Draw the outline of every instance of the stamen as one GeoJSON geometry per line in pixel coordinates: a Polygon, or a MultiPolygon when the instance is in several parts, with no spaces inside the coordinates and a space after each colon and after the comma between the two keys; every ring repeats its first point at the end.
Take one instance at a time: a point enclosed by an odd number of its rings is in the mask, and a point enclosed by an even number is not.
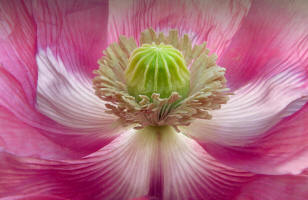
{"type": "Polygon", "coordinates": [[[216,55],[210,55],[205,43],[198,45],[192,47],[192,43],[188,36],[179,37],[177,30],[170,30],[168,37],[162,33],[156,34],[153,29],[149,29],[141,33],[140,46],[144,44],[157,45],[164,43],[164,45],[170,45],[180,51],[184,58],[186,66],[189,68],[191,77],[190,82],[190,88],[186,98],[182,99],[178,91],[174,90],[168,93],[171,96],[165,95],[161,95],[159,90],[147,94],[140,92],[138,94],[140,99],[136,100],[135,97],[130,95],[128,84],[125,80],[125,71],[129,65],[129,58],[138,47],[134,39],[121,36],[118,43],[111,44],[104,52],[104,56],[99,61],[100,69],[93,71],[97,75],[93,81],[95,91],[97,96],[106,102],[107,112],[112,113],[118,116],[120,122],[124,125],[133,125],[137,128],[141,128],[149,125],[154,126],[170,125],[175,127],[189,125],[193,119],[199,118],[204,119],[211,119],[210,110],[220,109],[221,104],[227,103],[229,93],[226,87],[226,80],[224,76],[225,69],[216,65],[216,55]]]}

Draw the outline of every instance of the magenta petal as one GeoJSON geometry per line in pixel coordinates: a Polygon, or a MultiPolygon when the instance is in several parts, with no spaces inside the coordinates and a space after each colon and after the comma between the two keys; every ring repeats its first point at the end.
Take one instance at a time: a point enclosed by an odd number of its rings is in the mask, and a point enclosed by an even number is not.
{"type": "Polygon", "coordinates": [[[242,188],[240,193],[235,200],[266,200],[304,200],[308,199],[308,191],[307,189],[308,185],[308,181],[307,172],[296,176],[289,175],[279,176],[260,176],[253,181],[247,184],[242,188]]]}
{"type": "Polygon", "coordinates": [[[102,55],[102,51],[106,48],[107,42],[107,37],[108,3],[107,1],[87,0],[88,1],[78,0],[80,1],[68,0],[64,1],[60,0],[54,1],[34,1],[32,4],[32,10],[37,26],[37,36],[39,49],[43,49],[50,48],[55,56],[60,57],[63,61],[65,66],[69,71],[81,73],[91,77],[93,77],[92,70],[97,68],[97,61],[102,55]]]}
{"type": "Polygon", "coordinates": [[[237,30],[243,17],[246,15],[250,4],[248,1],[225,1],[221,0],[217,1],[209,1],[199,0],[195,1],[153,0],[148,1],[136,0],[129,0],[125,1],[121,0],[110,0],[109,22],[108,26],[109,34],[109,42],[117,41],[118,37],[123,34],[127,36],[131,36],[138,38],[141,31],[151,27],[157,31],[167,32],[171,29],[177,29],[181,33],[188,33],[195,42],[200,43],[207,42],[210,49],[211,50],[219,55],[229,44],[230,40],[237,30]]]}
{"type": "Polygon", "coordinates": [[[242,20],[241,26],[236,34],[235,34],[229,47],[220,57],[218,64],[227,69],[226,78],[227,78],[229,87],[235,90],[252,81],[262,78],[269,78],[287,70],[292,71],[302,69],[301,76],[307,76],[308,58],[308,25],[307,23],[308,17],[307,13],[308,1],[275,1],[259,0],[253,2],[247,17],[242,20]]]}

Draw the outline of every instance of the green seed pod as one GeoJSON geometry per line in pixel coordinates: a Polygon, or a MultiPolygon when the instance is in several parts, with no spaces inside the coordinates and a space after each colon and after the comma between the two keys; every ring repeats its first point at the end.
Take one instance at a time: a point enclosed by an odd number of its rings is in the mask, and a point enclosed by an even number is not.
{"type": "Polygon", "coordinates": [[[139,48],[135,49],[132,53],[129,60],[129,65],[125,72],[125,76],[129,94],[135,97],[138,102],[140,99],[139,95],[145,95],[151,98],[152,93],[156,93],[160,94],[160,98],[168,98],[172,92],[176,92],[183,98],[187,97],[190,86],[190,73],[186,66],[184,58],[180,51],[179,51],[170,45],[161,44],[157,45],[153,43],[152,45],[148,44],[144,44],[139,48]]]}

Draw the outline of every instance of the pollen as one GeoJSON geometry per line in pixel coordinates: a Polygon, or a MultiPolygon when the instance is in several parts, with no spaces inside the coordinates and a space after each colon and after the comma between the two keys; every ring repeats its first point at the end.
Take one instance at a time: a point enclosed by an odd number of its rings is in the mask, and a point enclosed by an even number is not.
{"type": "Polygon", "coordinates": [[[103,52],[103,56],[98,62],[101,67],[93,72],[97,75],[93,80],[93,86],[95,90],[95,94],[106,103],[107,112],[115,115],[119,118],[118,122],[124,126],[128,126],[133,125],[136,129],[148,126],[162,126],[166,125],[175,127],[176,129],[180,126],[188,126],[195,119],[202,119],[211,120],[211,110],[220,109],[221,105],[227,102],[231,94],[226,86],[225,69],[216,64],[216,54],[209,55],[209,51],[206,47],[206,43],[199,45],[193,45],[187,34],[180,36],[176,30],[170,30],[169,35],[164,35],[164,33],[157,33],[152,29],[148,29],[142,32],[138,42],[131,38],[120,36],[118,42],[112,44],[103,52]]]}

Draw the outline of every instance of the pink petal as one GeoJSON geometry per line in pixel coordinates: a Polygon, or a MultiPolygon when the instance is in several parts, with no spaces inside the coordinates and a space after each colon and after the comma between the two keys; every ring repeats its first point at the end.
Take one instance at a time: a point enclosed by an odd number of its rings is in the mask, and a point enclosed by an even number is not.
{"type": "Polygon", "coordinates": [[[182,33],[187,33],[193,38],[195,42],[200,43],[207,41],[209,49],[211,50],[219,55],[229,44],[230,40],[237,30],[242,19],[246,14],[250,5],[249,1],[206,1],[202,0],[196,1],[185,1],[161,0],[141,1],[129,0],[127,1],[117,0],[110,1],[109,21],[108,25],[109,33],[109,42],[113,42],[118,40],[119,35],[124,35],[131,36],[138,38],[141,31],[151,27],[156,30],[167,32],[171,29],[178,29],[182,33]]]}
{"type": "Polygon", "coordinates": [[[62,59],[65,66],[69,71],[81,73],[91,77],[93,77],[92,70],[98,68],[97,60],[102,56],[102,52],[107,46],[107,35],[106,35],[108,15],[108,2],[95,0],[85,1],[81,0],[77,1],[69,0],[64,1],[60,0],[54,1],[34,1],[32,4],[32,10],[37,26],[37,36],[39,49],[43,49],[50,48],[54,55],[62,59]]]}
{"type": "Polygon", "coordinates": [[[220,163],[204,151],[201,146],[191,139],[179,133],[169,132],[162,135],[160,147],[163,178],[163,199],[192,199],[217,200],[232,199],[240,187],[251,179],[253,175],[249,173],[228,167],[220,163]]]}
{"type": "Polygon", "coordinates": [[[236,91],[228,103],[219,110],[212,112],[213,116],[213,120],[199,120],[194,122],[189,128],[187,133],[198,140],[211,155],[223,162],[234,167],[254,172],[270,174],[299,173],[303,169],[308,167],[307,160],[302,155],[308,150],[307,145],[308,133],[305,129],[306,125],[306,106],[302,107],[308,101],[307,81],[307,77],[302,77],[300,73],[295,73],[291,71],[279,74],[269,79],[249,84],[236,91]]]}
{"type": "Polygon", "coordinates": [[[268,79],[286,70],[295,70],[302,69],[302,76],[307,75],[308,59],[308,26],[307,22],[308,18],[307,11],[308,5],[308,1],[273,1],[259,0],[253,2],[247,17],[242,20],[242,24],[238,31],[234,36],[228,49],[220,56],[218,64],[227,69],[226,75],[229,87],[235,90],[250,82],[260,78],[268,79]]]}
{"type": "Polygon", "coordinates": [[[308,199],[308,191],[307,189],[308,185],[308,181],[307,172],[297,176],[288,175],[280,176],[260,176],[250,183],[246,185],[242,188],[240,193],[235,200],[261,200],[259,199],[266,200],[304,200],[308,199]]]}
{"type": "MultiPolygon", "coordinates": [[[[25,94],[25,100],[29,102],[30,104],[34,104],[35,98],[35,93],[37,74],[37,67],[35,63],[36,45],[35,24],[31,16],[25,8],[25,5],[19,1],[12,0],[4,1],[6,0],[0,2],[0,67],[5,69],[9,73],[13,75],[16,80],[20,82],[25,94]]],[[[5,94],[8,93],[1,93],[1,96],[5,94]]]]}
{"type": "Polygon", "coordinates": [[[77,153],[72,152],[68,149],[62,146],[56,144],[48,138],[40,133],[38,130],[22,122],[18,119],[12,114],[5,109],[0,107],[0,128],[1,126],[0,135],[0,149],[2,148],[9,152],[17,155],[24,156],[43,157],[47,159],[65,159],[75,157],[77,153]]]}
{"type": "Polygon", "coordinates": [[[149,200],[149,198],[145,196],[144,196],[142,197],[141,197],[130,199],[131,200],[149,200]]]}
{"type": "Polygon", "coordinates": [[[13,195],[15,196],[3,197],[5,198],[0,198],[0,200],[70,200],[66,198],[56,197],[58,196],[42,195],[33,195],[25,196],[23,195],[19,196],[19,195],[17,196],[13,195]]]}
{"type": "MultiPolygon", "coordinates": [[[[0,67],[0,101],[1,115],[0,130],[0,146],[9,152],[18,154],[19,155],[28,155],[41,157],[45,157],[49,159],[54,158],[64,158],[68,156],[72,154],[63,147],[59,146],[42,134],[42,132],[25,123],[25,121],[36,120],[42,120],[49,121],[38,114],[33,108],[28,101],[25,93],[20,82],[3,68],[0,67]],[[40,144],[44,144],[44,146],[40,146],[40,144]],[[21,118],[26,120],[20,120],[21,118]]],[[[63,139],[59,138],[56,140],[60,141],[63,139]]],[[[76,155],[79,153],[78,150],[76,155]]]]}
{"type": "Polygon", "coordinates": [[[150,179],[150,170],[155,152],[155,135],[139,134],[134,131],[130,131],[120,136],[106,147],[91,155],[80,160],[60,162],[18,157],[8,154],[4,152],[0,153],[0,197],[5,197],[16,194],[29,195],[55,195],[64,198],[77,200],[116,199],[129,199],[145,195],[148,192],[150,179]]]}

